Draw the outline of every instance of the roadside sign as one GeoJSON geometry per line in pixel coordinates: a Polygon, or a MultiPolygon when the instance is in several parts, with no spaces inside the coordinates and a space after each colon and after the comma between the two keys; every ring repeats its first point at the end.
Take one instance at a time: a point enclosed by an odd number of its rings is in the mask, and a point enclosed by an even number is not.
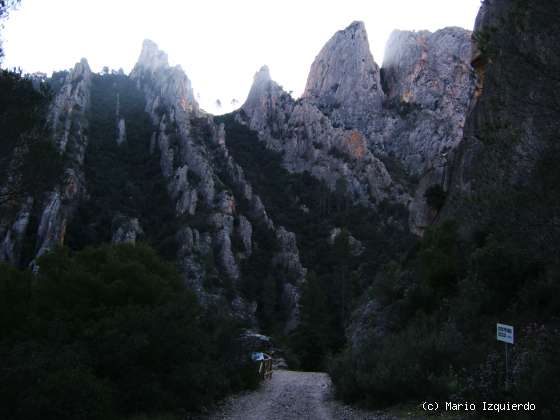
{"type": "Polygon", "coordinates": [[[509,325],[498,323],[497,324],[497,339],[498,341],[502,341],[506,343],[513,344],[514,342],[514,327],[509,325]]]}

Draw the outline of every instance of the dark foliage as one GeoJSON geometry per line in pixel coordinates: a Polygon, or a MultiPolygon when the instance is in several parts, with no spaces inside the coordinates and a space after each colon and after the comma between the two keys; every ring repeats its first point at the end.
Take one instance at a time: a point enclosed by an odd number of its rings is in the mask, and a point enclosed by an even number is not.
{"type": "MultiPolygon", "coordinates": [[[[51,187],[61,178],[63,165],[62,159],[50,140],[46,119],[47,108],[52,96],[47,85],[42,84],[35,88],[32,81],[19,73],[2,70],[0,74],[0,130],[2,134],[0,144],[0,183],[3,187],[0,197],[0,204],[8,204],[30,196],[36,199],[46,190],[51,187]]],[[[3,209],[10,212],[10,205],[3,209]]]]}
{"type": "Polygon", "coordinates": [[[438,184],[429,187],[426,191],[424,195],[426,202],[432,209],[436,210],[440,210],[444,205],[446,196],[445,192],[442,187],[438,184]]]}
{"type": "Polygon", "coordinates": [[[145,239],[167,259],[174,259],[176,255],[176,245],[175,236],[177,225],[173,206],[167,192],[166,183],[161,173],[157,152],[150,153],[150,140],[153,130],[149,116],[144,112],[145,101],[142,94],[128,77],[118,74],[94,75],[92,84],[89,140],[85,163],[85,173],[89,199],[81,204],[70,227],[67,243],[72,249],[81,249],[85,246],[109,242],[112,236],[114,219],[120,215],[132,218],[138,218],[141,226],[145,233],[145,239]],[[119,145],[117,141],[117,102],[119,106],[119,115],[126,120],[126,141],[119,145]]]}
{"type": "Polygon", "coordinates": [[[520,252],[520,247],[508,238],[487,234],[472,240],[459,238],[456,223],[446,223],[428,231],[412,259],[388,266],[377,276],[368,298],[379,304],[373,328],[357,343],[332,360],[330,370],[339,396],[349,401],[359,401],[376,407],[407,401],[417,401],[428,398],[455,398],[473,401],[539,401],[538,414],[544,418],[552,418],[560,402],[558,385],[548,378],[559,369],[558,361],[554,360],[554,345],[560,338],[558,327],[560,308],[556,278],[559,267],[550,263],[545,267],[528,255],[520,252]],[[511,368],[509,389],[505,391],[503,344],[495,340],[495,322],[504,322],[516,326],[516,344],[510,348],[511,368]]]}
{"type": "Polygon", "coordinates": [[[39,259],[41,269],[38,276],[6,266],[0,266],[1,327],[0,346],[0,417],[4,419],[110,419],[140,413],[185,410],[199,410],[227,393],[256,384],[248,356],[236,341],[242,327],[215,308],[205,312],[199,307],[193,294],[185,288],[173,266],[162,261],[152,249],[144,245],[105,246],[97,248],[87,248],[74,254],[65,248],[39,259]]]}

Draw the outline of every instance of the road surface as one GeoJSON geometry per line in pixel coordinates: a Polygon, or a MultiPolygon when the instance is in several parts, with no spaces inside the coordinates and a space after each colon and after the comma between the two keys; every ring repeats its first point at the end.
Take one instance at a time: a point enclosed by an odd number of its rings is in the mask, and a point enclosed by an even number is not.
{"type": "Polygon", "coordinates": [[[353,420],[357,419],[388,420],[396,418],[382,413],[375,413],[363,411],[343,405],[333,399],[332,394],[332,386],[329,376],[325,373],[287,371],[289,370],[278,370],[273,373],[272,379],[265,381],[258,390],[241,394],[230,398],[215,413],[210,416],[210,420],[282,420],[286,419],[327,420],[353,420]]]}

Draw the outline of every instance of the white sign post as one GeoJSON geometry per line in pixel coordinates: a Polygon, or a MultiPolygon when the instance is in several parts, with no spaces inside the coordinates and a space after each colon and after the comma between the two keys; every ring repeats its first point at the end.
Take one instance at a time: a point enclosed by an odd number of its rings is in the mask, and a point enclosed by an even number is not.
{"type": "Polygon", "coordinates": [[[498,341],[502,341],[506,343],[513,344],[514,342],[514,327],[509,325],[498,323],[497,324],[497,339],[498,341]]]}
{"type": "Polygon", "coordinates": [[[504,342],[505,346],[505,386],[506,392],[508,389],[509,382],[508,379],[508,344],[514,344],[514,327],[506,324],[497,323],[496,328],[497,340],[504,342]]]}

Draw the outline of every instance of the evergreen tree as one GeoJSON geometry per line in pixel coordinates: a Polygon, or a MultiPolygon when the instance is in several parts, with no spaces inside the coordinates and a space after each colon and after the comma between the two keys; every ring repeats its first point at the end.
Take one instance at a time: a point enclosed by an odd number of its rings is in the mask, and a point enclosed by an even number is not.
{"type": "Polygon", "coordinates": [[[268,332],[273,332],[277,323],[277,286],[276,281],[273,275],[269,273],[264,279],[261,290],[259,311],[264,329],[268,332]]]}
{"type": "Polygon", "coordinates": [[[330,339],[330,319],[328,306],[325,291],[319,280],[314,272],[310,272],[307,277],[300,302],[301,307],[300,312],[300,323],[294,332],[291,338],[293,347],[300,358],[301,368],[305,370],[321,370],[324,366],[325,357],[329,347],[330,339]]]}

